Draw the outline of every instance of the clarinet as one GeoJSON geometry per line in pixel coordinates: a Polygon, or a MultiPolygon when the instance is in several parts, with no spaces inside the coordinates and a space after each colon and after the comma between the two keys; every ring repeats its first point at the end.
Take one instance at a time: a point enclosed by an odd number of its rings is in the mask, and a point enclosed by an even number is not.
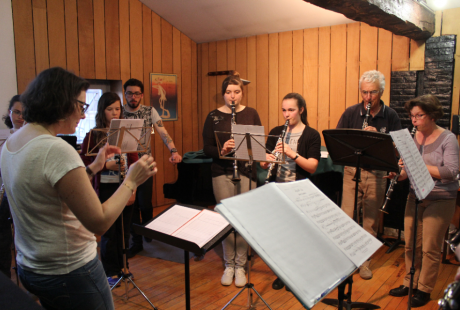
{"type": "MultiPolygon", "coordinates": [[[[275,143],[275,148],[278,143],[283,142],[286,134],[287,127],[289,124],[289,120],[286,120],[281,134],[276,144],[275,143]]],[[[267,175],[265,180],[265,184],[268,184],[272,173],[272,171],[275,166],[275,164],[270,162],[267,175]]],[[[276,162],[277,161],[281,160],[281,157],[282,153],[273,151],[272,153],[275,157],[276,162]]],[[[279,166],[278,164],[278,168],[279,170],[279,166]]]]}
{"type": "Polygon", "coordinates": [[[367,126],[368,128],[368,123],[370,115],[371,106],[371,102],[369,102],[366,107],[366,113],[365,118],[363,122],[362,129],[364,130],[367,126]]]}
{"type": "MultiPolygon", "coordinates": [[[[241,179],[239,175],[238,168],[238,161],[235,159],[233,163],[233,172],[232,181],[235,182],[239,182],[241,179]]],[[[236,125],[236,116],[235,107],[236,109],[235,103],[236,102],[232,101],[231,107],[232,113],[231,125],[236,125]]],[[[231,134],[230,139],[234,139],[233,129],[232,131],[231,129],[231,134]]],[[[232,150],[235,151],[235,150],[236,149],[232,150]]]]}
{"type": "MultiPolygon", "coordinates": [[[[385,201],[383,205],[379,210],[384,213],[388,214],[387,210],[386,212],[385,210],[387,206],[389,200],[391,200],[391,196],[394,189],[394,187],[397,183],[398,179],[400,176],[402,170],[400,167],[399,171],[391,181],[387,191],[385,201]]],[[[415,125],[410,133],[412,137],[415,135],[417,128],[415,125]]]]}

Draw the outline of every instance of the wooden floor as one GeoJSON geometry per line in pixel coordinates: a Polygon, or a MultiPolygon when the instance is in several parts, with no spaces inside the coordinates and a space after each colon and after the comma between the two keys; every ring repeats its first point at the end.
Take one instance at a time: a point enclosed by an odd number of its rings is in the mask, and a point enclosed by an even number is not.
{"type": "MultiPolygon", "coordinates": [[[[150,299],[153,304],[160,309],[185,309],[184,265],[138,255],[130,260],[130,271],[135,275],[135,282],[150,299]]],[[[402,285],[402,278],[405,272],[403,247],[401,247],[389,254],[384,253],[388,248],[384,246],[374,255],[371,265],[374,275],[371,280],[362,280],[358,274],[354,274],[353,295],[352,301],[369,302],[379,306],[383,309],[407,309],[407,298],[396,298],[388,295],[389,289],[402,285]]],[[[240,290],[233,285],[225,287],[220,284],[220,280],[223,270],[221,258],[214,251],[210,251],[202,261],[191,260],[190,266],[191,282],[191,309],[220,309],[240,290]]],[[[260,258],[256,256],[251,273],[251,280],[257,290],[273,309],[304,309],[291,293],[284,290],[276,291],[270,287],[276,277],[273,273],[260,258]]],[[[113,291],[116,309],[152,309],[147,302],[131,285],[128,294],[128,300],[124,300],[125,287],[123,285],[113,291]]],[[[418,309],[438,309],[437,300],[443,296],[443,289],[452,282],[458,266],[442,264],[439,277],[434,291],[431,295],[432,299],[428,305],[418,309]]],[[[248,294],[246,289],[227,309],[247,309],[248,294]]],[[[254,299],[257,309],[267,309],[261,300],[256,295],[254,299]]],[[[312,309],[316,310],[337,308],[319,303],[312,309]]],[[[326,297],[331,298],[337,298],[337,289],[326,297]]]]}

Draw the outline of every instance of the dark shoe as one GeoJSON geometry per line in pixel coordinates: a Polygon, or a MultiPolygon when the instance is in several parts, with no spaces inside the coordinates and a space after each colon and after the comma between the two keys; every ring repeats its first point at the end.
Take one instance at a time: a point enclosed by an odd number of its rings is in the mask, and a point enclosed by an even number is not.
{"type": "Polygon", "coordinates": [[[128,249],[127,256],[127,258],[131,258],[135,256],[135,255],[143,250],[143,246],[141,245],[133,245],[132,247],[128,249]]]}
{"type": "Polygon", "coordinates": [[[281,279],[278,278],[273,282],[272,287],[274,290],[279,290],[283,288],[284,286],[284,284],[281,279]]]}
{"type": "Polygon", "coordinates": [[[144,240],[149,243],[153,240],[152,239],[144,236],[144,240]]]}
{"type": "Polygon", "coordinates": [[[412,299],[412,303],[411,306],[415,308],[417,307],[421,307],[427,304],[430,300],[430,293],[426,293],[419,290],[417,290],[412,299]]]}
{"type": "Polygon", "coordinates": [[[402,285],[397,288],[392,289],[389,291],[389,295],[397,297],[401,297],[406,296],[409,294],[409,287],[407,287],[403,285],[402,285]]]}

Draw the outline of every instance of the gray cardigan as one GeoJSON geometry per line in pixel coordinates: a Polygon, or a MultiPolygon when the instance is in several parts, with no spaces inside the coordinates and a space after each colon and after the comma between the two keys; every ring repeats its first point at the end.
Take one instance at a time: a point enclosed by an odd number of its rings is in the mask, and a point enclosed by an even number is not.
{"type": "MultiPolygon", "coordinates": [[[[459,147],[456,137],[452,132],[445,130],[433,143],[423,146],[419,144],[415,138],[414,140],[419,150],[426,165],[437,166],[441,175],[441,179],[432,178],[436,186],[425,199],[429,200],[448,199],[456,199],[457,192],[459,185],[457,178],[457,174],[459,173],[459,147]]],[[[414,192],[411,186],[411,193],[415,193],[414,192]]]]}

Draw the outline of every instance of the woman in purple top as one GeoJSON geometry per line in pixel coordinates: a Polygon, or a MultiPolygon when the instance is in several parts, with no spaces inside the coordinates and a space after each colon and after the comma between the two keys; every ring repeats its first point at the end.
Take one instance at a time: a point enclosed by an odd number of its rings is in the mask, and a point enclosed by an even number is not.
{"type": "MultiPolygon", "coordinates": [[[[459,149],[457,140],[454,134],[436,125],[436,121],[443,116],[442,106],[437,98],[432,95],[424,95],[406,102],[405,108],[410,115],[413,125],[418,128],[414,138],[416,145],[435,184],[434,188],[418,207],[417,226],[417,238],[415,250],[415,270],[413,288],[416,289],[412,301],[412,307],[420,307],[428,303],[437,279],[441,257],[443,237],[454,214],[457,191],[459,187],[457,176],[459,169],[459,149]]],[[[390,295],[399,297],[408,295],[413,252],[413,234],[415,207],[415,201],[416,197],[413,188],[411,188],[406,205],[405,218],[405,238],[406,242],[405,255],[406,273],[403,283],[400,287],[390,290],[390,295]]],[[[408,178],[406,173],[403,169],[400,179],[408,178]]]]}

